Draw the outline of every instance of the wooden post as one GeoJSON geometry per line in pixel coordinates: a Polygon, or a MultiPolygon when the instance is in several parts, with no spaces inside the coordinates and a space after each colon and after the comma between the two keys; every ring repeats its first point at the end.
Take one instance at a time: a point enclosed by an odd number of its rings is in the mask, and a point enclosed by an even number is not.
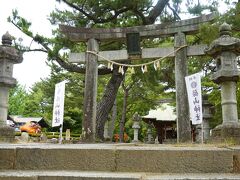
{"type": "MultiPolygon", "coordinates": [[[[180,142],[191,142],[191,129],[189,115],[188,101],[187,96],[187,92],[185,82],[185,77],[187,74],[187,48],[183,48],[176,52],[175,57],[175,75],[176,95],[176,102],[177,122],[177,141],[180,142]]],[[[184,33],[180,32],[175,35],[175,48],[178,48],[184,45],[186,45],[186,38],[184,33]]]]}
{"type": "MultiPolygon", "coordinates": [[[[86,72],[85,79],[84,100],[84,116],[82,126],[82,140],[86,142],[93,142],[95,141],[96,127],[96,108],[97,102],[96,97],[97,99],[97,86],[98,68],[98,64],[97,62],[98,58],[95,54],[87,53],[86,58],[86,72]]],[[[98,52],[99,48],[99,45],[96,39],[90,38],[87,43],[87,47],[88,51],[93,51],[98,52]]]]}

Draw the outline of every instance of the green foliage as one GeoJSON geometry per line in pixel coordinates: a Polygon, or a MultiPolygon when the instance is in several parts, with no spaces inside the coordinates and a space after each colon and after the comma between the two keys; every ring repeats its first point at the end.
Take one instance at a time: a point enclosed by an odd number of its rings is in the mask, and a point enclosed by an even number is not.
{"type": "Polygon", "coordinates": [[[200,38],[202,43],[209,44],[214,40],[218,38],[219,36],[219,26],[216,24],[204,23],[206,24],[203,24],[200,28],[199,38],[200,38]]]}
{"type": "Polygon", "coordinates": [[[207,4],[206,4],[203,2],[191,0],[188,0],[186,4],[187,6],[187,10],[190,14],[195,15],[200,15],[207,10],[211,12],[219,10],[218,9],[219,2],[214,0],[209,0],[207,4]]]}
{"type": "Polygon", "coordinates": [[[8,114],[13,115],[21,115],[25,112],[27,104],[28,95],[26,90],[25,87],[22,86],[18,84],[14,88],[10,90],[9,97],[9,103],[8,114]]]}

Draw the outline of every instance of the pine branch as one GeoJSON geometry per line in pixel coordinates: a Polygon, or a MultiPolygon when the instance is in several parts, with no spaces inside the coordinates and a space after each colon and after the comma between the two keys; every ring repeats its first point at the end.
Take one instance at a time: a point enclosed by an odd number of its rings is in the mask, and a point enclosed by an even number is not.
{"type": "Polygon", "coordinates": [[[177,20],[181,20],[180,16],[178,14],[175,10],[175,9],[171,7],[169,3],[167,3],[168,8],[173,12],[175,20],[176,19],[177,20]]]}
{"type": "MultiPolygon", "coordinates": [[[[58,53],[57,55],[53,55],[55,56],[51,58],[56,61],[59,65],[65,69],[70,72],[85,73],[86,70],[85,67],[81,67],[75,64],[66,62],[63,57],[61,57],[58,53]]],[[[44,49],[35,49],[35,51],[40,51],[47,53],[51,53],[53,52],[52,50],[44,40],[43,42],[39,35],[34,36],[27,32],[29,31],[25,31],[13,21],[10,22],[18,29],[25,34],[30,37],[36,42],[41,45],[44,49]]],[[[98,74],[101,75],[110,74],[111,72],[111,70],[106,68],[100,68],[102,69],[98,69],[98,74]]],[[[30,49],[27,51],[34,51],[33,49],[31,50],[30,49]]]]}
{"type": "Polygon", "coordinates": [[[156,20],[159,15],[160,17],[160,15],[163,11],[165,7],[169,2],[169,0],[158,0],[157,4],[156,4],[150,12],[148,16],[146,18],[146,24],[153,24],[156,20]]]}
{"type": "Polygon", "coordinates": [[[61,0],[65,3],[72,8],[76,9],[77,10],[87,17],[90,20],[94,21],[94,23],[105,23],[110,22],[115,19],[121,14],[130,10],[132,8],[128,7],[124,7],[118,10],[114,10],[114,15],[111,16],[107,18],[97,18],[93,15],[90,15],[92,14],[86,12],[84,9],[83,5],[82,4],[81,8],[77,6],[72,3],[71,3],[66,0],[61,0]]]}

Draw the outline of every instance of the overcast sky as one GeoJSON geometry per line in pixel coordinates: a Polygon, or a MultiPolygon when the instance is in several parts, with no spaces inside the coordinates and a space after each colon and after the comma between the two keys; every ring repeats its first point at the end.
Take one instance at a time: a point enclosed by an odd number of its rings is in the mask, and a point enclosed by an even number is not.
{"type": "MultiPolygon", "coordinates": [[[[47,19],[47,17],[50,13],[55,7],[56,0],[43,0],[39,1],[35,0],[10,0],[6,1],[4,0],[0,0],[0,37],[8,31],[13,36],[17,38],[22,38],[24,42],[23,43],[27,45],[31,43],[31,39],[26,36],[19,30],[11,24],[7,22],[7,17],[11,15],[13,9],[18,9],[19,15],[23,17],[32,22],[32,28],[30,28],[34,30],[34,33],[38,32],[40,34],[51,36],[51,31],[50,24],[47,19]]],[[[27,89],[32,86],[35,81],[40,81],[40,79],[48,76],[51,70],[46,66],[45,61],[47,57],[45,53],[37,52],[33,52],[31,53],[24,53],[24,59],[22,63],[14,65],[13,75],[17,80],[20,84],[25,85],[27,89]]]]}
{"type": "MultiPolygon", "coordinates": [[[[36,33],[51,36],[51,29],[50,24],[47,19],[48,16],[58,3],[54,0],[40,0],[42,1],[34,0],[0,0],[0,37],[8,31],[13,36],[17,38],[22,38],[25,45],[31,45],[31,39],[26,36],[19,30],[11,24],[7,22],[7,17],[11,15],[13,9],[17,9],[20,16],[21,16],[32,22],[32,30],[36,33]]],[[[51,70],[46,66],[45,61],[47,57],[46,53],[36,52],[31,53],[25,53],[23,63],[14,65],[14,70],[13,75],[17,80],[20,84],[26,86],[27,89],[32,86],[34,82],[40,81],[40,78],[44,78],[48,76],[51,70]]]]}

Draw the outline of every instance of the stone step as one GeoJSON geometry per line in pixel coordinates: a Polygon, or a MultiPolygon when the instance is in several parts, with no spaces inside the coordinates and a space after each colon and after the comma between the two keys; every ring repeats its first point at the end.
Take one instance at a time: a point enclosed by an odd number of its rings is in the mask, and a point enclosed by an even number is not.
{"type": "Polygon", "coordinates": [[[201,146],[182,146],[166,145],[126,144],[67,144],[63,145],[43,144],[28,144],[24,145],[12,144],[0,144],[0,170],[59,170],[92,171],[115,172],[126,172],[165,173],[234,173],[240,173],[240,147],[223,147],[201,146]]]}
{"type": "Polygon", "coordinates": [[[154,174],[150,173],[146,173],[140,172],[136,173],[116,172],[101,172],[79,171],[21,171],[13,171],[7,170],[9,171],[4,171],[0,172],[0,180],[100,180],[98,179],[107,180],[180,180],[187,179],[192,180],[190,179],[197,180],[211,180],[215,179],[222,180],[235,180],[240,179],[240,174],[218,173],[200,173],[178,174],[170,174],[162,173],[164,174],[156,173],[154,174]]]}

